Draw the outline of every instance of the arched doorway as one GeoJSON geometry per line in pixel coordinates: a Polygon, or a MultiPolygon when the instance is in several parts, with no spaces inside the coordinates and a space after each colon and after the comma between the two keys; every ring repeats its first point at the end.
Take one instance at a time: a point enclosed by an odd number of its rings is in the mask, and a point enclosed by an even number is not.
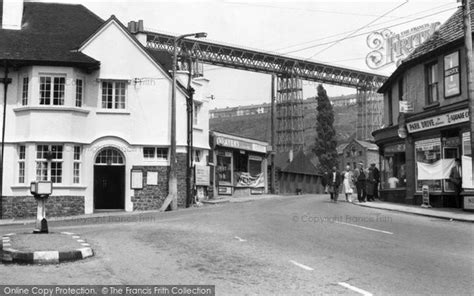
{"type": "Polygon", "coordinates": [[[101,150],[97,156],[96,156],[94,168],[94,208],[99,210],[102,209],[124,209],[125,201],[125,162],[121,152],[114,148],[109,147],[101,150]]]}

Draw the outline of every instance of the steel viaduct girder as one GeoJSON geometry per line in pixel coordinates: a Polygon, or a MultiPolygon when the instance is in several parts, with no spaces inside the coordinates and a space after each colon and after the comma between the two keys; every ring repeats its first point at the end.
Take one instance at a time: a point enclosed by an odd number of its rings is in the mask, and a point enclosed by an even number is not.
{"type": "MultiPolygon", "coordinates": [[[[284,77],[295,76],[305,80],[366,90],[375,91],[384,83],[387,77],[382,75],[309,61],[280,55],[272,53],[262,52],[250,49],[241,48],[194,39],[183,39],[179,47],[180,55],[190,56],[204,63],[220,66],[275,75],[284,77]]],[[[141,32],[147,35],[147,47],[151,49],[165,51],[172,53],[174,49],[173,43],[175,36],[160,33],[150,32],[141,32]]]]}

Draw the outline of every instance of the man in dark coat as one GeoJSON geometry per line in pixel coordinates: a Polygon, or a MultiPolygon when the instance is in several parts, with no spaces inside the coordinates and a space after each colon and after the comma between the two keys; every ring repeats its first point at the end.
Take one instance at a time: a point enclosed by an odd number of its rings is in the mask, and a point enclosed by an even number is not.
{"type": "Polygon", "coordinates": [[[361,202],[365,202],[366,200],[366,175],[364,171],[363,164],[363,162],[360,162],[358,168],[354,170],[354,176],[357,192],[358,201],[361,202]]]}
{"type": "Polygon", "coordinates": [[[380,172],[378,168],[377,168],[375,163],[372,163],[371,166],[373,169],[373,178],[375,183],[374,184],[374,191],[373,198],[375,199],[379,199],[379,193],[378,189],[380,182],[380,172]]]}
{"type": "Polygon", "coordinates": [[[334,166],[331,173],[329,174],[328,178],[327,183],[329,187],[329,191],[331,196],[331,198],[336,204],[337,202],[339,190],[339,187],[341,183],[341,174],[338,172],[336,167],[334,166]]]}

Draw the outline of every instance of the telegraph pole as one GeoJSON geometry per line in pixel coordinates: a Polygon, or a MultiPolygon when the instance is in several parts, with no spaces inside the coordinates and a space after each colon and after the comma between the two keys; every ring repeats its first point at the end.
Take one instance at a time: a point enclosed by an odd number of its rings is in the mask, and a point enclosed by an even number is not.
{"type": "MultiPolygon", "coordinates": [[[[466,57],[467,76],[468,86],[467,96],[468,100],[469,107],[470,121],[470,132],[471,154],[471,164],[474,169],[474,72],[473,58],[472,35],[471,21],[470,8],[470,0],[463,0],[463,16],[466,57]]],[[[474,183],[474,173],[472,177],[474,183]]]]}
{"type": "Polygon", "coordinates": [[[276,149],[275,136],[275,82],[276,76],[272,74],[271,79],[271,111],[270,109],[271,115],[271,145],[272,149],[270,158],[271,160],[271,171],[270,175],[271,185],[271,193],[273,194],[277,193],[276,192],[275,188],[276,186],[275,162],[275,153],[276,149]]]}

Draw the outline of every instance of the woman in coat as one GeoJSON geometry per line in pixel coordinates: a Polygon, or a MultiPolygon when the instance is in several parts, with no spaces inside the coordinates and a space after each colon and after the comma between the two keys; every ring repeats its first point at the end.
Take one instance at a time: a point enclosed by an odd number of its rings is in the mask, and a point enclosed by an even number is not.
{"type": "Polygon", "coordinates": [[[352,200],[351,196],[353,192],[353,186],[354,188],[353,179],[353,174],[351,170],[349,164],[348,166],[347,164],[346,169],[343,173],[343,186],[342,191],[344,195],[345,193],[346,201],[348,202],[352,202],[352,200]]]}

